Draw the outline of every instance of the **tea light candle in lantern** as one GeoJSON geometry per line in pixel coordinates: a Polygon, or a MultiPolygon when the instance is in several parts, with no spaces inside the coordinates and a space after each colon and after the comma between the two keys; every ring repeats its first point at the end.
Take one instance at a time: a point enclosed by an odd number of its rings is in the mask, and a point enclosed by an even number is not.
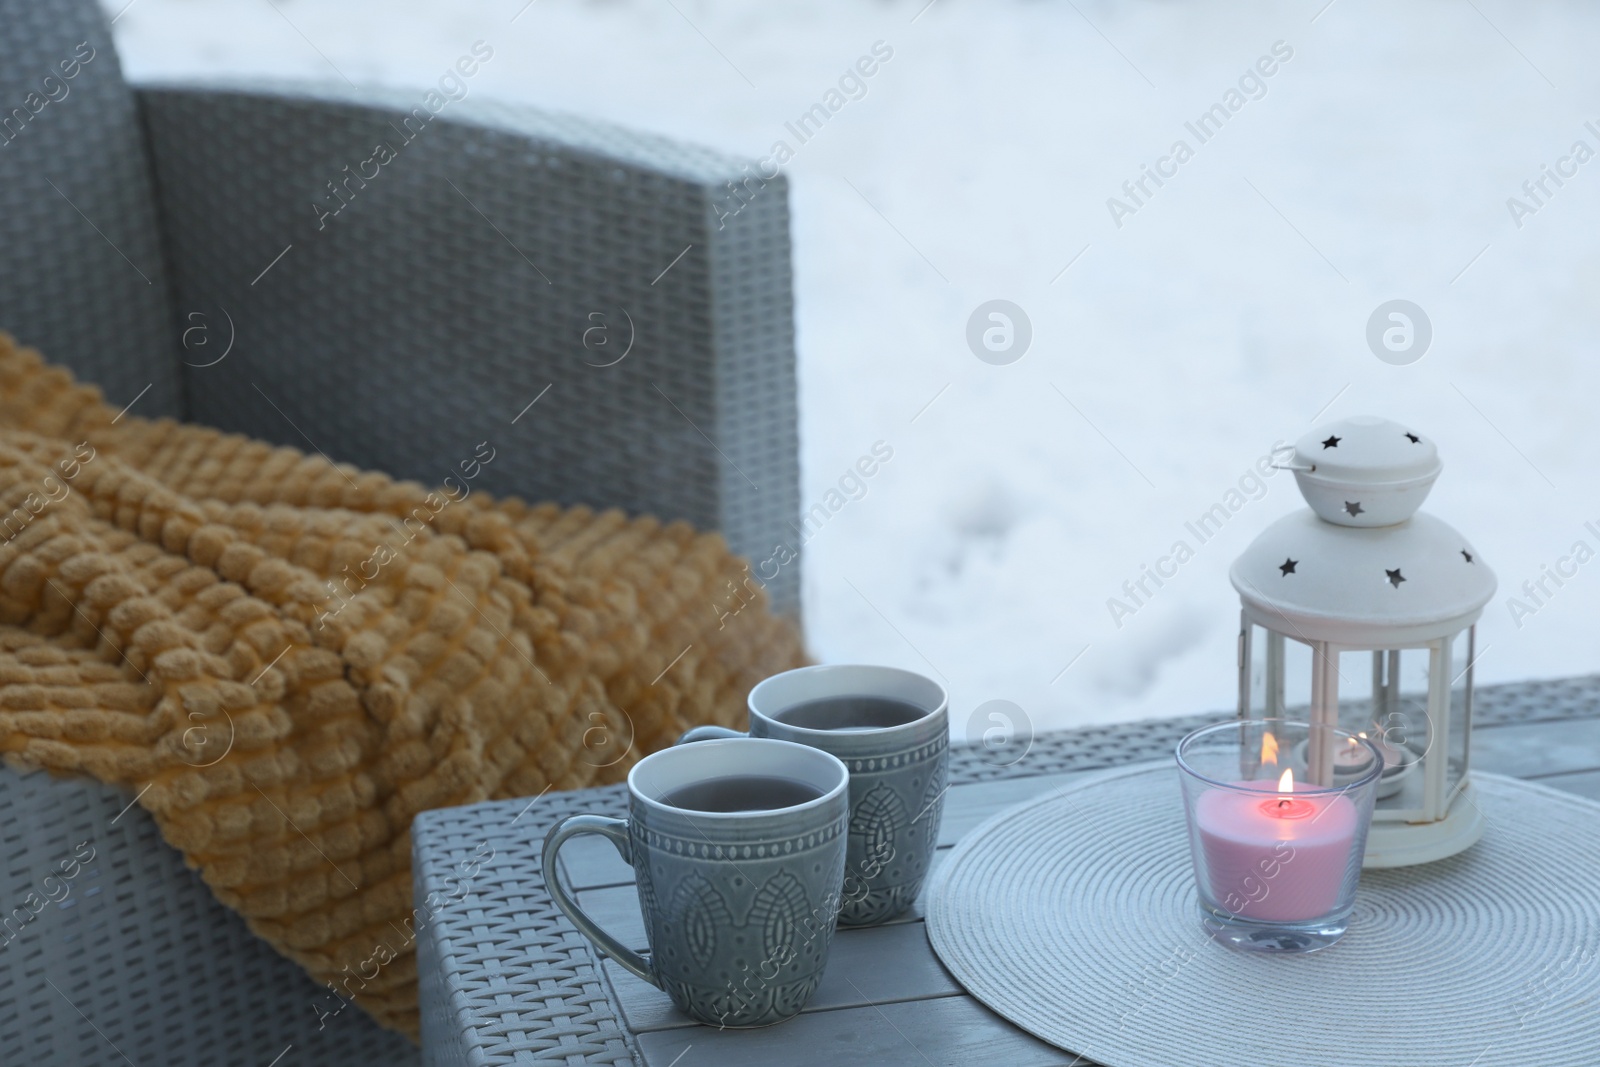
{"type": "MultiPolygon", "coordinates": [[[[1360,742],[1370,741],[1382,760],[1383,766],[1376,794],[1378,800],[1391,797],[1403,790],[1407,779],[1412,776],[1417,757],[1408,749],[1391,745],[1381,739],[1371,737],[1364,731],[1355,738],[1347,738],[1345,744],[1335,748],[1333,756],[1333,785],[1339,786],[1347,785],[1363,776],[1372,766],[1372,757],[1360,742]]],[[[1302,741],[1293,751],[1295,765],[1305,769],[1309,764],[1309,745],[1302,741]]]]}
{"type": "Polygon", "coordinates": [[[1409,779],[1414,776],[1418,761],[1416,754],[1406,747],[1390,745],[1379,737],[1369,737],[1364,731],[1358,737],[1370,741],[1378,751],[1383,761],[1383,770],[1375,793],[1379,800],[1385,800],[1396,796],[1403,792],[1409,779]]]}
{"type": "Polygon", "coordinates": [[[1373,766],[1374,758],[1369,749],[1361,744],[1359,738],[1347,738],[1346,743],[1335,748],[1333,763],[1336,785],[1342,785],[1362,776],[1373,766]]]}
{"type": "Polygon", "coordinates": [[[1360,732],[1357,737],[1364,740],[1370,740],[1384,761],[1386,769],[1401,766],[1408,761],[1403,757],[1399,749],[1389,744],[1380,737],[1369,737],[1366,732],[1360,732]]]}

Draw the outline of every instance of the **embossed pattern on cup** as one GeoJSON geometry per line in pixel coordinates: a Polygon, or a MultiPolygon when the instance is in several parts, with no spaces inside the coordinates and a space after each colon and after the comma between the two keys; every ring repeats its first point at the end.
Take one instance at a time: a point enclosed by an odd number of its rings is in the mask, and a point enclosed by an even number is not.
{"type": "Polygon", "coordinates": [[[659,984],[682,1010],[700,1020],[726,1026],[758,1026],[799,1013],[819,983],[839,910],[844,873],[845,797],[838,797],[835,816],[823,827],[796,824],[781,832],[776,826],[735,823],[707,827],[701,819],[675,812],[635,805],[630,829],[640,900],[653,948],[652,963],[659,984]]]}
{"type": "Polygon", "coordinates": [[[680,1010],[702,1022],[721,1027],[757,1027],[798,1015],[820,982],[842,899],[848,828],[848,779],[840,762],[820,752],[778,740],[738,738],[666,750],[643,759],[629,775],[629,819],[576,816],[553,828],[545,848],[546,880],[557,903],[578,928],[627,969],[664,990],[680,1010]],[[633,867],[651,953],[647,959],[628,949],[589,920],[553,878],[555,853],[567,836],[584,831],[605,834],[633,867]],[[659,800],[685,784],[717,777],[766,774],[802,779],[819,791],[818,799],[793,807],[763,811],[703,812],[670,807],[659,800]]]}

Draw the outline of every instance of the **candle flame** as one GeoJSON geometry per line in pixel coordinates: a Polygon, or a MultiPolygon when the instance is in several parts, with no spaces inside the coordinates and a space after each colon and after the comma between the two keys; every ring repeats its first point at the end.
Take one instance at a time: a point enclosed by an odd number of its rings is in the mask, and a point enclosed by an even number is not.
{"type": "Polygon", "coordinates": [[[1294,793],[1294,782],[1292,768],[1287,768],[1279,778],[1278,789],[1280,793],[1294,793]]]}
{"type": "Polygon", "coordinates": [[[1260,762],[1276,764],[1278,760],[1279,746],[1274,734],[1266,731],[1263,735],[1260,757],[1260,762]]]}

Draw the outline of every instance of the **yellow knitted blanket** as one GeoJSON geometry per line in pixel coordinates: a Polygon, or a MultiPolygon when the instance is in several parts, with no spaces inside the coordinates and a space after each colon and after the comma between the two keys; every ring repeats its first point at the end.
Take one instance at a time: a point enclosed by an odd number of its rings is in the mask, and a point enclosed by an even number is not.
{"type": "MultiPolygon", "coordinates": [[[[415,1037],[419,1020],[411,928],[410,821],[423,809],[616,782],[636,760],[696,722],[741,722],[743,697],[758,679],[802,661],[797,633],[759,605],[730,619],[721,608],[749,574],[719,537],[642,517],[489,498],[463,479],[438,491],[212,429],[117,414],[90,388],[0,333],[0,752],[15,765],[88,775],[129,789],[215,893],[276,948],[386,1025],[415,1037]],[[339,979],[365,965],[357,990],[339,979]],[[373,957],[393,957],[367,980],[373,957]]],[[[487,444],[462,469],[476,475],[494,456],[487,444]]]]}

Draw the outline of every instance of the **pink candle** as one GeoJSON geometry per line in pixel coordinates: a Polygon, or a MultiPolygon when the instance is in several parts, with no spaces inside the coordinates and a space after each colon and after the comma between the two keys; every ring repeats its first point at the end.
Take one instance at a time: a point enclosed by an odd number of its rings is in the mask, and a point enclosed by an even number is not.
{"type": "Polygon", "coordinates": [[[1234,782],[1242,791],[1210,789],[1198,797],[1195,807],[1195,823],[1214,902],[1237,916],[1271,922],[1307,921],[1326,916],[1338,901],[1350,861],[1358,821],[1355,806],[1343,795],[1309,797],[1297,795],[1312,788],[1287,781],[1276,790],[1262,782],[1234,782]]]}

